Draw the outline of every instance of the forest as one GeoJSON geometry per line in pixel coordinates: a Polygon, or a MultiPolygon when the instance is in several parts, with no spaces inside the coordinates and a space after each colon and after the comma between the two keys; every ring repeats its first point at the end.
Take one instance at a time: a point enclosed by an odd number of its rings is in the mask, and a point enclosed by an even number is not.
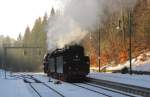
{"type": "MultiPolygon", "coordinates": [[[[143,52],[150,50],[150,0],[138,0],[137,4],[136,4],[132,10],[127,9],[122,7],[122,10],[118,12],[118,11],[113,13],[108,11],[107,6],[104,12],[108,15],[107,16],[103,21],[103,25],[96,25],[99,27],[92,32],[89,32],[80,42],[80,44],[84,46],[85,50],[85,53],[90,57],[91,67],[98,67],[98,60],[100,57],[100,62],[101,66],[110,66],[108,65],[114,66],[120,63],[123,63],[129,60],[129,48],[130,34],[131,34],[132,53],[132,57],[136,57],[137,56],[143,52]],[[128,32],[130,32],[131,29],[131,33],[128,32]]],[[[15,40],[10,37],[8,37],[0,36],[0,67],[5,67],[13,71],[41,71],[43,68],[42,63],[44,54],[48,51],[47,46],[47,35],[46,26],[47,28],[49,22],[51,22],[51,17],[59,12],[55,11],[52,7],[52,9],[49,16],[46,12],[43,17],[36,18],[33,28],[31,28],[27,26],[25,30],[25,34],[23,35],[20,34],[17,39],[18,40],[15,40]],[[6,51],[5,56],[5,61],[4,58],[4,50],[6,51]],[[7,65],[4,66],[4,60],[7,65]],[[17,48],[10,48],[12,47],[19,47],[17,48]]]]}

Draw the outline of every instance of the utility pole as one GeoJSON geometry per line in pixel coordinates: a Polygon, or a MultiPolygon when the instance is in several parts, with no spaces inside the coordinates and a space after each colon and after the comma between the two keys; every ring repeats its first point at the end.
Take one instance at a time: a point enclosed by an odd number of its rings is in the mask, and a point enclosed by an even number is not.
{"type": "Polygon", "coordinates": [[[98,44],[98,50],[99,48],[98,54],[98,58],[99,68],[99,72],[101,72],[100,68],[101,68],[100,55],[100,41],[101,43],[100,38],[100,28],[99,26],[99,30],[98,41],[99,41],[98,44]]]}
{"type": "Polygon", "coordinates": [[[132,40],[132,23],[131,10],[129,10],[129,22],[128,27],[129,25],[128,29],[129,35],[129,47],[128,51],[129,49],[129,53],[130,67],[130,75],[132,75],[132,45],[131,47],[132,43],[131,44],[132,40]]]}
{"type": "MultiPolygon", "coordinates": [[[[90,47],[90,55],[89,53],[90,57],[90,64],[92,67],[91,59],[92,61],[92,49],[90,47]]],[[[92,43],[92,33],[90,31],[90,44],[93,44],[92,43]]],[[[93,45],[91,45],[91,46],[92,46],[93,45]]]]}
{"type": "Polygon", "coordinates": [[[6,48],[4,46],[4,53],[3,58],[4,70],[5,74],[4,72],[5,78],[6,80],[6,67],[7,69],[6,63],[7,65],[6,60],[6,48]]]}

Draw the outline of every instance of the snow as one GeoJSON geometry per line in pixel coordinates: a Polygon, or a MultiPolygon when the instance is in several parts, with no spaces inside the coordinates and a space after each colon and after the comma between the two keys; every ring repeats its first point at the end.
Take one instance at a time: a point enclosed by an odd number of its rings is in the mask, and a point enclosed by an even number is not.
{"type": "MultiPolygon", "coordinates": [[[[87,87],[88,88],[99,92],[104,93],[112,97],[129,97],[127,96],[122,94],[118,94],[118,93],[106,90],[99,88],[98,88],[99,86],[98,85],[94,85],[94,86],[98,86],[98,87],[94,87],[90,85],[79,83],[77,84],[80,86],[87,87]]],[[[114,89],[110,89],[108,90],[112,90],[114,89]]],[[[116,91],[115,89],[114,91],[116,91]]],[[[120,92],[119,90],[118,92],[120,92]]],[[[132,95],[134,96],[136,95],[132,95]]],[[[103,86],[103,88],[104,88],[104,87],[103,86]]],[[[136,96],[137,97],[137,94],[136,96]]]]}
{"type": "MultiPolygon", "coordinates": [[[[132,69],[138,71],[146,71],[150,72],[150,51],[147,52],[142,54],[141,54],[135,58],[132,59],[132,69]]],[[[105,69],[109,70],[113,70],[111,71],[116,70],[120,70],[124,68],[125,67],[129,67],[130,65],[129,61],[128,61],[123,64],[119,64],[116,66],[112,67],[108,67],[105,69]]]]}
{"type": "Polygon", "coordinates": [[[78,87],[75,86],[67,83],[64,83],[60,85],[56,85],[51,83],[50,85],[49,83],[50,86],[58,91],[67,97],[106,97],[104,95],[98,94],[91,91],[86,90],[82,88],[78,87]]]}
{"type": "Polygon", "coordinates": [[[132,85],[143,87],[150,88],[150,82],[149,84],[150,80],[150,75],[132,75],[126,74],[112,73],[95,73],[97,72],[93,73],[95,72],[91,73],[88,75],[88,77],[98,79],[106,80],[114,82],[122,83],[132,85]]]}
{"type": "Polygon", "coordinates": [[[44,86],[40,83],[32,83],[32,86],[37,89],[37,90],[41,95],[43,97],[60,97],[60,95],[59,95],[53,91],[48,88],[44,86]]]}
{"type": "MultiPolygon", "coordinates": [[[[5,80],[4,73],[5,72],[0,72],[0,97],[38,97],[38,96],[34,91],[29,85],[28,83],[24,83],[23,79],[20,77],[18,76],[22,74],[21,73],[13,75],[13,77],[11,77],[11,74],[7,72],[7,75],[5,80]]],[[[85,89],[83,89],[79,87],[73,85],[65,82],[62,82],[62,84],[55,84],[53,83],[57,80],[51,79],[54,82],[48,82],[49,78],[44,75],[40,74],[36,74],[30,73],[30,74],[34,75],[39,79],[47,84],[47,85],[56,90],[67,97],[105,97],[104,95],[98,94],[85,89]]],[[[39,92],[42,97],[61,97],[57,93],[46,87],[41,83],[36,83],[32,80],[26,76],[26,79],[29,81],[34,82],[30,84],[39,92]]],[[[28,75],[27,73],[26,75],[28,75]]]]}
{"type": "MultiPolygon", "coordinates": [[[[46,84],[54,89],[55,89],[62,94],[66,96],[64,97],[102,97],[105,95],[102,95],[95,93],[92,92],[84,89],[77,86],[75,86],[69,83],[64,82],[60,82],[63,84],[55,84],[53,83],[57,80],[51,78],[51,81],[53,82],[48,82],[49,78],[47,78],[44,74],[43,76],[35,75],[33,76],[35,77],[43,82],[47,83],[46,84]]],[[[86,87],[95,91],[97,91],[103,93],[112,97],[124,97],[126,96],[118,93],[116,93],[102,89],[94,87],[84,84],[80,83],[76,83],[76,84],[86,87]]],[[[119,91],[117,90],[115,90],[113,89],[107,88],[107,89],[115,91],[119,91]]],[[[132,97],[139,97],[141,96],[137,96],[136,94],[136,96],[132,94],[129,94],[134,96],[132,97]]],[[[101,85],[100,87],[102,87],[101,85]]]]}
{"type": "Polygon", "coordinates": [[[37,76],[35,77],[42,81],[46,83],[46,84],[59,92],[64,95],[66,96],[64,97],[106,97],[106,96],[99,94],[93,92],[79,87],[73,85],[69,83],[63,82],[61,83],[63,84],[55,84],[53,83],[57,80],[51,79],[52,82],[48,82],[49,79],[46,77],[37,76]]]}
{"type": "MultiPolygon", "coordinates": [[[[0,97],[38,97],[37,93],[30,87],[30,84],[39,92],[42,97],[60,97],[60,95],[55,92],[42,84],[43,83],[37,83],[33,80],[31,79],[29,75],[34,75],[32,76],[43,82],[47,85],[53,89],[57,91],[66,97],[104,97],[107,95],[109,95],[113,97],[125,97],[125,95],[120,94],[109,91],[102,89],[86,85],[83,86],[99,92],[106,94],[106,95],[101,94],[85,89],[74,85],[70,83],[65,82],[61,82],[61,84],[55,84],[55,83],[57,80],[50,78],[51,82],[49,82],[49,79],[45,74],[41,73],[14,73],[12,74],[8,72],[6,73],[7,75],[5,80],[4,73],[5,72],[0,70],[0,97]],[[31,82],[32,83],[25,83],[23,80],[24,78],[21,77],[23,74],[26,80],[27,80],[31,82]]],[[[114,81],[117,81],[118,79],[123,82],[124,82],[124,78],[119,74],[114,75],[112,74],[91,73],[90,73],[89,76],[95,78],[93,77],[107,79],[114,81]]],[[[127,75],[124,75],[125,79],[129,79],[128,82],[135,82],[136,79],[137,83],[139,81],[142,83],[144,83],[140,85],[146,86],[145,85],[149,86],[147,84],[150,80],[148,77],[143,77],[145,76],[139,77],[135,77],[135,76],[131,78],[127,75]],[[142,79],[139,79],[140,78],[142,79]]],[[[84,85],[81,83],[76,83],[79,85],[84,85]]]]}
{"type": "Polygon", "coordinates": [[[0,75],[0,97],[33,97],[28,90],[26,86],[23,81],[23,80],[12,77],[9,77],[11,76],[7,74],[6,79],[4,77],[2,71],[0,71],[1,72],[0,75]]]}

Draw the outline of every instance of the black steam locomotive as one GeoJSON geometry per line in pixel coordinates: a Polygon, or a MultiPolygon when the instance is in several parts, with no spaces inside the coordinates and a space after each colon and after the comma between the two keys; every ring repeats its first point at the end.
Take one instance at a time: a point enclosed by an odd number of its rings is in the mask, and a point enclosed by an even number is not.
{"type": "Polygon", "coordinates": [[[89,57],[87,56],[85,56],[84,52],[84,48],[82,46],[78,45],[70,45],[72,46],[67,46],[62,49],[57,49],[51,53],[47,53],[44,58],[44,64],[43,62],[44,68],[44,72],[47,73],[48,76],[52,76],[54,78],[65,81],[71,82],[80,81],[84,81],[86,76],[89,72],[89,64],[90,66],[89,57]]]}

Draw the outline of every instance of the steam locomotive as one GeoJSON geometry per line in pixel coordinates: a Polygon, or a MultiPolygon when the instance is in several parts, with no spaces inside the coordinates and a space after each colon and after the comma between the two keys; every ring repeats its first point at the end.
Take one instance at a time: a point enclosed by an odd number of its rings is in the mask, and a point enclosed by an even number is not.
{"type": "Polygon", "coordinates": [[[44,66],[44,71],[47,75],[57,79],[65,81],[72,82],[84,81],[86,77],[86,76],[89,72],[89,68],[90,64],[89,57],[87,56],[85,56],[84,52],[84,48],[82,46],[78,45],[70,45],[72,46],[67,46],[61,49],[57,49],[52,52],[53,53],[48,53],[45,55],[43,64],[44,66]]]}

